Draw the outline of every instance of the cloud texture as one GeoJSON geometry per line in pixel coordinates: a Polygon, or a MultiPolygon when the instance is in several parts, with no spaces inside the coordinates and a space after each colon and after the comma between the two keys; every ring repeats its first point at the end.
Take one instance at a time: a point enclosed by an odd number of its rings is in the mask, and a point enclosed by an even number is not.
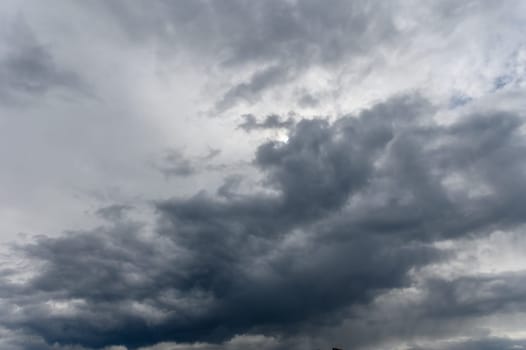
{"type": "Polygon", "coordinates": [[[480,2],[346,1],[181,1],[127,2],[115,0],[82,4],[58,1],[56,14],[32,1],[33,6],[5,3],[7,23],[0,32],[0,126],[0,157],[6,170],[0,174],[0,214],[3,246],[0,257],[0,347],[9,350],[161,350],[316,349],[337,347],[359,349],[520,349],[525,347],[526,293],[523,231],[526,223],[525,44],[522,34],[526,9],[519,1],[505,5],[480,2]]]}

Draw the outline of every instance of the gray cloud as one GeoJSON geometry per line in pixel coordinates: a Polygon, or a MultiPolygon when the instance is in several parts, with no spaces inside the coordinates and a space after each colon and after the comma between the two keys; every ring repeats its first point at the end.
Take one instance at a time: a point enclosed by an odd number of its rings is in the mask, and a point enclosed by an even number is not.
{"type": "Polygon", "coordinates": [[[221,154],[221,149],[209,148],[208,154],[207,154],[201,158],[204,159],[202,160],[209,161],[215,158],[221,154]]]}
{"type": "Polygon", "coordinates": [[[399,36],[393,13],[398,7],[378,1],[332,1],[330,5],[314,1],[266,1],[261,4],[243,0],[225,2],[189,1],[159,1],[152,5],[115,1],[99,3],[99,7],[110,12],[132,41],[161,43],[162,49],[183,54],[193,52],[202,60],[209,61],[227,70],[258,66],[247,79],[239,81],[228,88],[215,104],[216,112],[222,112],[241,102],[253,103],[259,101],[264,93],[271,88],[290,83],[308,68],[315,66],[332,66],[343,61],[356,58],[388,44],[399,36]]]}
{"type": "Polygon", "coordinates": [[[462,341],[453,341],[432,346],[418,347],[413,348],[412,350],[421,350],[426,349],[437,350],[441,349],[446,350],[503,350],[522,349],[526,348],[526,340],[522,339],[516,339],[493,337],[485,337],[487,338],[473,339],[462,341]]]}
{"type": "Polygon", "coordinates": [[[213,161],[221,154],[221,150],[217,149],[209,148],[208,152],[202,156],[192,157],[185,155],[182,151],[171,149],[164,151],[160,159],[153,161],[153,166],[161,172],[166,178],[175,177],[189,177],[205,171],[212,171],[223,170],[230,166],[226,164],[216,163],[213,161]]]}
{"type": "Polygon", "coordinates": [[[380,2],[350,1],[335,1],[329,6],[313,1],[292,2],[272,1],[261,3],[238,0],[227,2],[183,1],[177,3],[161,1],[152,6],[147,6],[141,3],[127,4],[121,1],[104,2],[100,5],[108,8],[130,36],[138,40],[153,36],[162,40],[176,41],[175,49],[184,47],[203,52],[219,52],[221,63],[225,65],[241,65],[251,62],[263,62],[277,59],[281,62],[301,61],[322,62],[331,62],[339,60],[349,53],[368,51],[371,42],[377,43],[396,34],[396,30],[389,12],[391,8],[380,2]]]}
{"type": "MultiPolygon", "coordinates": [[[[1,297],[20,309],[7,311],[2,326],[41,337],[48,344],[75,344],[95,348],[111,345],[141,346],[164,341],[222,343],[237,334],[267,334],[285,340],[320,327],[337,324],[352,316],[351,309],[357,306],[366,306],[385,291],[410,286],[409,272],[446,257],[432,245],[436,240],[472,237],[524,224],[526,192],[523,181],[526,145],[519,132],[523,122],[520,116],[498,112],[467,116],[450,125],[438,125],[428,117],[434,109],[425,101],[416,97],[389,100],[357,115],[343,117],[332,123],[324,120],[301,120],[291,129],[287,142],[266,142],[257,149],[254,162],[263,174],[265,191],[234,195],[236,180],[229,179],[227,196],[224,190],[217,196],[203,192],[191,197],[159,201],[156,205],[159,220],[155,233],[149,233],[137,223],[118,221],[92,231],[73,232],[58,238],[40,238],[34,243],[17,248],[39,266],[35,275],[24,283],[14,284],[4,278],[1,297]]],[[[433,291],[429,297],[432,308],[419,307],[436,320],[448,313],[439,304],[454,305],[453,312],[467,315],[494,311],[516,303],[517,292],[521,295],[520,278],[511,277],[498,284],[480,278],[430,284],[433,291]],[[466,297],[471,288],[490,291],[480,296],[466,297]]]]}
{"type": "Polygon", "coordinates": [[[285,67],[275,66],[271,66],[255,73],[251,77],[249,81],[238,84],[229,89],[224,95],[221,100],[217,102],[216,107],[217,111],[223,111],[235,105],[237,102],[242,101],[253,103],[260,99],[261,95],[264,91],[281,83],[289,82],[291,77],[290,72],[285,67]]]}
{"type": "Polygon", "coordinates": [[[157,167],[164,175],[168,177],[173,176],[178,176],[185,177],[190,176],[194,174],[198,171],[196,167],[197,167],[192,160],[186,157],[179,151],[174,150],[170,150],[165,152],[162,159],[160,163],[157,167]]]}
{"type": "Polygon", "coordinates": [[[127,211],[128,211],[134,208],[133,207],[128,205],[120,204],[114,204],[112,205],[100,208],[96,211],[96,214],[102,218],[111,221],[117,221],[123,219],[127,211]]]}
{"type": "Polygon", "coordinates": [[[366,337],[372,337],[376,334],[381,334],[386,339],[401,339],[410,344],[418,344],[423,338],[432,339],[436,346],[431,346],[414,347],[420,349],[468,349],[486,346],[492,349],[501,344],[502,348],[508,348],[515,344],[524,344],[522,340],[488,338],[492,330],[477,321],[494,317],[502,323],[506,323],[508,315],[524,314],[526,307],[524,271],[487,274],[480,274],[447,279],[441,278],[431,278],[423,281],[419,288],[420,296],[409,302],[401,300],[395,307],[396,311],[389,315],[377,314],[382,311],[381,307],[367,315],[359,315],[375,321],[373,326],[367,329],[366,322],[355,321],[361,334],[350,341],[354,341],[356,346],[372,342],[366,337]],[[403,321],[400,320],[400,314],[404,315],[403,321]],[[457,341],[460,337],[464,341],[457,341]]]}
{"type": "Polygon", "coordinates": [[[55,62],[49,47],[38,42],[35,34],[20,15],[7,29],[5,34],[6,52],[0,56],[0,99],[7,103],[20,104],[20,99],[29,96],[35,96],[44,94],[52,89],[61,89],[65,91],[78,93],[82,95],[90,95],[87,85],[76,73],[62,68],[55,62]]]}
{"type": "Polygon", "coordinates": [[[299,98],[298,103],[298,105],[302,107],[316,107],[320,103],[319,99],[311,94],[307,93],[305,93],[299,98]]]}
{"type": "Polygon", "coordinates": [[[526,311],[526,287],[524,272],[516,272],[514,273],[503,273],[461,277],[453,280],[432,280],[428,282],[427,288],[429,295],[423,311],[435,320],[443,318],[467,318],[475,316],[484,316],[506,312],[514,312],[526,311]]]}
{"type": "Polygon", "coordinates": [[[284,120],[280,116],[273,114],[267,116],[262,122],[258,122],[255,116],[251,114],[246,114],[241,117],[244,119],[244,122],[238,125],[238,128],[242,129],[247,132],[250,132],[254,130],[277,129],[287,129],[291,128],[294,124],[294,120],[290,117],[284,120]]]}
{"type": "Polygon", "coordinates": [[[8,350],[145,350],[332,349],[487,349],[524,347],[522,325],[526,317],[523,239],[526,215],[524,96],[526,64],[525,6],[521,1],[499,2],[336,0],[328,3],[311,0],[264,1],[234,0],[131,1],[115,0],[75,3],[59,0],[51,7],[36,0],[1,2],[0,49],[0,199],[0,241],[16,241],[0,248],[0,348],[8,350]]]}

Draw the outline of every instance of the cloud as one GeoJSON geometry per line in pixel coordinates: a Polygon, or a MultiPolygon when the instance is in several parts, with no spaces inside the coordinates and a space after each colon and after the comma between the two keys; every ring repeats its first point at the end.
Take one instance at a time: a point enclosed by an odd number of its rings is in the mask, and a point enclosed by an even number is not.
{"type": "Polygon", "coordinates": [[[504,273],[469,276],[465,276],[452,280],[429,280],[426,287],[428,291],[427,305],[424,312],[434,319],[449,318],[465,318],[491,315],[505,312],[526,311],[526,299],[525,295],[526,287],[524,280],[524,272],[504,273]]]}
{"type": "Polygon", "coordinates": [[[268,1],[264,3],[237,1],[213,3],[204,1],[159,2],[152,6],[136,3],[132,5],[119,1],[101,4],[109,10],[129,36],[136,41],[151,37],[169,41],[178,40],[175,49],[185,49],[210,54],[220,49],[218,59],[223,65],[244,65],[250,62],[262,62],[274,60],[281,62],[333,62],[341,59],[348,54],[366,51],[372,42],[379,43],[397,33],[389,11],[391,7],[381,2],[364,2],[335,1],[329,6],[313,1],[268,1]]]}
{"type": "Polygon", "coordinates": [[[176,177],[187,178],[200,173],[208,171],[214,171],[223,170],[229,167],[234,167],[237,165],[217,163],[213,161],[222,153],[220,149],[209,148],[208,152],[202,156],[190,157],[186,156],[182,151],[173,149],[165,150],[160,159],[152,162],[154,167],[162,173],[167,178],[176,177]]]}
{"type": "Polygon", "coordinates": [[[311,0],[152,1],[147,3],[117,0],[74,3],[58,0],[51,9],[40,1],[0,2],[5,24],[0,26],[0,192],[0,241],[16,241],[0,249],[0,348],[9,350],[254,349],[420,349],[502,348],[523,346],[525,311],[523,233],[526,214],[524,97],[525,77],[524,3],[513,0],[506,4],[471,1],[332,1],[328,4],[311,0]]]}
{"type": "Polygon", "coordinates": [[[112,20],[119,25],[133,42],[154,42],[160,51],[172,55],[190,55],[213,66],[219,67],[235,79],[219,96],[213,108],[214,114],[224,112],[239,103],[256,103],[271,89],[295,82],[308,68],[319,66],[328,67],[361,57],[395,40],[399,33],[393,13],[398,8],[379,1],[353,1],[337,0],[328,5],[313,1],[266,1],[262,3],[235,0],[228,2],[182,1],[176,3],[161,1],[152,6],[137,3],[131,4],[120,1],[100,4],[99,12],[112,13],[112,20]],[[248,77],[237,77],[238,71],[247,69],[248,77]]]}
{"type": "Polygon", "coordinates": [[[294,125],[294,121],[290,116],[287,120],[283,120],[277,115],[268,115],[262,122],[258,122],[255,116],[251,114],[246,114],[242,116],[244,118],[244,122],[238,125],[238,128],[240,128],[247,132],[250,132],[254,130],[277,129],[286,129],[290,128],[294,125]]]}
{"type": "Polygon", "coordinates": [[[96,214],[102,218],[111,221],[117,221],[123,219],[125,213],[133,208],[132,206],[120,204],[114,204],[112,205],[100,208],[96,211],[96,214]]]}
{"type": "MultiPolygon", "coordinates": [[[[301,120],[291,129],[287,142],[266,141],[257,149],[254,162],[264,176],[264,191],[224,196],[200,193],[190,197],[158,201],[156,205],[159,220],[154,233],[137,223],[118,221],[92,231],[72,232],[57,238],[38,238],[33,244],[18,246],[38,267],[32,278],[22,283],[2,282],[2,299],[17,308],[6,308],[3,327],[39,337],[49,344],[73,344],[95,348],[112,345],[145,346],[165,341],[223,343],[238,334],[261,334],[285,339],[322,325],[339,324],[349,317],[352,307],[368,305],[384,292],[411,286],[410,272],[447,257],[433,245],[437,240],[484,235],[492,231],[524,224],[523,204],[526,199],[526,189],[520,180],[524,167],[525,144],[519,133],[522,123],[520,116],[497,112],[465,117],[449,125],[436,124],[432,119],[433,108],[419,97],[403,97],[389,100],[359,114],[343,117],[331,123],[325,120],[301,120]]],[[[490,312],[483,304],[497,305],[494,298],[512,298],[517,288],[477,278],[444,283],[429,297],[438,312],[445,312],[435,300],[444,300],[457,305],[454,310],[467,315],[480,309],[490,312]],[[469,296],[473,287],[483,294],[469,296]],[[456,294],[460,299],[443,299],[456,294]]]]}
{"type": "MultiPolygon", "coordinates": [[[[416,6],[410,1],[332,1],[330,5],[316,1],[268,1],[257,3],[241,0],[224,2],[190,1],[167,2],[162,0],[151,6],[121,1],[103,2],[88,6],[91,10],[117,24],[129,41],[135,44],[152,46],[163,57],[183,57],[204,66],[203,74],[213,74],[214,101],[205,108],[213,115],[222,115],[230,109],[251,107],[263,101],[264,105],[281,101],[286,105],[292,91],[299,86],[308,90],[321,92],[331,103],[351,101],[349,108],[365,99],[372,102],[386,91],[391,94],[429,87],[431,94],[450,94],[452,88],[463,94],[474,98],[501,85],[502,70],[508,70],[502,64],[520,41],[520,30],[512,30],[522,19],[519,1],[506,8],[478,1],[466,3],[432,1],[424,6],[416,6]],[[497,23],[499,30],[493,32],[486,23],[497,23]],[[495,42],[493,38],[499,35],[507,40],[495,42]],[[450,65],[441,65],[446,60],[456,62],[450,65]],[[464,54],[460,58],[453,53],[460,51],[464,54]],[[318,88],[326,83],[323,90],[318,88]]],[[[299,106],[308,108],[316,104],[316,96],[306,95],[298,99],[299,106]]]]}
{"type": "Polygon", "coordinates": [[[196,166],[192,160],[187,158],[179,151],[174,150],[170,150],[165,152],[161,164],[156,166],[167,177],[174,176],[189,177],[197,172],[196,166]]]}
{"type": "Polygon", "coordinates": [[[299,99],[297,103],[298,103],[299,106],[304,107],[316,107],[320,103],[319,99],[311,94],[307,93],[304,93],[299,99]]]}
{"type": "Polygon", "coordinates": [[[17,105],[21,98],[42,95],[53,89],[59,89],[84,95],[90,94],[87,84],[76,73],[60,67],[55,61],[49,47],[39,43],[35,34],[26,22],[20,15],[8,28],[3,39],[5,46],[4,52],[0,54],[0,99],[5,102],[17,105]]]}
{"type": "Polygon", "coordinates": [[[487,338],[471,339],[463,341],[454,341],[439,343],[438,345],[412,348],[411,350],[435,349],[452,350],[499,350],[526,349],[526,340],[522,339],[514,339],[494,337],[485,337],[487,338]]]}
{"type": "Polygon", "coordinates": [[[260,99],[261,95],[264,91],[281,83],[289,82],[291,77],[287,69],[279,66],[273,66],[256,72],[252,75],[248,82],[239,83],[228,90],[216,105],[216,109],[221,112],[233,106],[239,101],[254,102],[260,99]]]}
{"type": "Polygon", "coordinates": [[[209,148],[209,153],[202,157],[203,160],[207,161],[211,160],[215,158],[221,154],[221,150],[219,149],[209,148]]]}

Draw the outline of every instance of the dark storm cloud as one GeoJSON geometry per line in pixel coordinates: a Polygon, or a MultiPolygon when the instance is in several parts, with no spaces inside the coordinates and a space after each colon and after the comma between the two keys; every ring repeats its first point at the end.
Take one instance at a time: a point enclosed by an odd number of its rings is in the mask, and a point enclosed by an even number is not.
{"type": "MultiPolygon", "coordinates": [[[[188,198],[176,198],[156,203],[159,221],[155,235],[146,237],[145,230],[136,224],[120,221],[91,232],[79,232],[56,238],[40,238],[36,243],[19,248],[40,266],[35,276],[22,284],[2,283],[2,297],[20,308],[1,320],[4,326],[42,337],[48,344],[78,344],[89,347],[124,344],[131,347],[172,340],[180,342],[221,342],[242,333],[261,333],[287,338],[324,325],[338,324],[354,305],[367,305],[379,293],[410,284],[408,272],[445,257],[432,245],[437,239],[475,236],[523,224],[526,217],[526,186],[524,182],[526,143],[520,133],[523,121],[520,116],[498,112],[466,116],[449,125],[440,125],[432,121],[433,108],[419,97],[394,98],[354,116],[345,116],[332,123],[325,120],[301,120],[290,130],[288,142],[266,142],[257,149],[254,162],[264,176],[264,191],[247,194],[234,193],[238,179],[231,179],[217,196],[203,192],[188,198]],[[50,311],[49,300],[70,302],[69,308],[50,311]]],[[[491,312],[514,302],[514,290],[524,290],[517,277],[499,284],[481,279],[455,281],[438,290],[430,299],[457,303],[458,313],[491,312]],[[480,296],[464,297],[472,287],[491,291],[480,296]],[[446,299],[458,292],[459,299],[446,299]],[[515,281],[510,289],[505,284],[515,281]]],[[[441,319],[431,308],[424,308],[432,318],[441,319]]]]}
{"type": "MultiPolygon", "coordinates": [[[[45,262],[42,272],[31,281],[32,288],[41,292],[34,295],[30,290],[20,287],[11,288],[13,305],[25,305],[23,312],[6,321],[7,325],[34,335],[40,335],[51,345],[55,339],[63,344],[78,344],[97,347],[109,344],[134,343],[138,338],[142,342],[150,342],[156,340],[155,322],[144,319],[144,309],[133,309],[134,303],[139,302],[147,309],[149,303],[160,307],[164,302],[171,312],[176,312],[176,306],[170,307],[170,303],[177,296],[171,295],[169,289],[158,290],[159,295],[155,295],[156,283],[164,284],[163,280],[172,278],[179,273],[173,270],[167,275],[162,275],[174,261],[164,251],[171,243],[160,240],[150,241],[139,237],[140,226],[132,223],[118,223],[113,226],[89,232],[76,232],[60,239],[40,238],[36,243],[22,248],[31,256],[45,262]],[[84,301],[75,306],[75,311],[71,314],[54,313],[46,307],[49,300],[66,301],[84,301]]],[[[172,249],[168,252],[172,254],[177,250],[172,249]]]]}
{"type": "Polygon", "coordinates": [[[291,128],[294,124],[294,120],[290,117],[284,120],[278,115],[273,114],[266,117],[263,121],[259,122],[255,116],[251,114],[246,114],[241,116],[245,121],[237,126],[247,132],[250,132],[254,130],[277,129],[287,129],[291,128]]]}
{"type": "Polygon", "coordinates": [[[57,88],[83,94],[89,94],[87,86],[76,73],[61,68],[55,61],[48,46],[39,43],[34,33],[22,17],[18,17],[7,29],[5,39],[7,48],[5,53],[0,56],[0,99],[5,102],[17,104],[20,98],[44,94],[52,89],[57,88]]]}

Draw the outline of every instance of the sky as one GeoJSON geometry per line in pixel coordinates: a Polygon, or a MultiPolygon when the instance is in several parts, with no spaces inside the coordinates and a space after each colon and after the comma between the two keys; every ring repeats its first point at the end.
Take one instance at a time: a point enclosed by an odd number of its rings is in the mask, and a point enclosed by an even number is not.
{"type": "Polygon", "coordinates": [[[310,350],[338,348],[360,350],[526,350],[526,36],[526,1],[312,0],[138,0],[50,1],[3,0],[0,4],[0,349],[13,350],[310,350]]]}

